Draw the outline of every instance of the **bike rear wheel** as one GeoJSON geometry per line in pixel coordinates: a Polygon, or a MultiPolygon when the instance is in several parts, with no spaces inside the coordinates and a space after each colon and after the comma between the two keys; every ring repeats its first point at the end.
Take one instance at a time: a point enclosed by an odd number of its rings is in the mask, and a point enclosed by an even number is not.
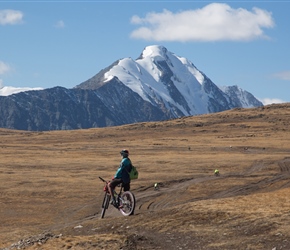
{"type": "Polygon", "coordinates": [[[132,215],[134,213],[135,205],[136,203],[134,194],[129,191],[124,191],[126,192],[123,192],[120,198],[119,203],[120,207],[119,209],[122,214],[122,215],[127,216],[132,215]]]}
{"type": "Polygon", "coordinates": [[[101,218],[104,218],[106,209],[108,209],[109,204],[111,197],[111,195],[107,193],[105,193],[102,205],[101,218]]]}

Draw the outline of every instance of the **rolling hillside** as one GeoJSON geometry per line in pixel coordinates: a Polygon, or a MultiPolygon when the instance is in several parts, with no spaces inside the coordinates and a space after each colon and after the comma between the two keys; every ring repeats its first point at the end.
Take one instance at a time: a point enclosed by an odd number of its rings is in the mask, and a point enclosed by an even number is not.
{"type": "Polygon", "coordinates": [[[208,250],[243,249],[290,249],[290,146],[289,142],[290,104],[281,104],[249,109],[235,109],[218,113],[170,120],[160,122],[140,123],[114,127],[64,131],[34,132],[0,129],[0,179],[1,183],[0,200],[1,225],[0,234],[0,249],[147,249],[204,249],[208,250]],[[128,217],[121,216],[116,209],[110,208],[104,219],[100,219],[103,185],[98,176],[108,179],[115,173],[120,161],[119,150],[127,147],[130,151],[130,158],[139,170],[139,179],[132,182],[131,189],[137,200],[135,215],[128,217]],[[216,178],[213,174],[215,167],[220,170],[221,176],[216,178]],[[155,192],[153,186],[156,181],[160,184],[160,190],[155,192]]]}

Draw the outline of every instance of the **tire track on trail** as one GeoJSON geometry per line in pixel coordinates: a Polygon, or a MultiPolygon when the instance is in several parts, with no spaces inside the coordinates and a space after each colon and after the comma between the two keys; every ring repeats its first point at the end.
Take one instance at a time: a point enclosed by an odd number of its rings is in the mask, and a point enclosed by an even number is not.
{"type": "Polygon", "coordinates": [[[196,178],[184,179],[161,183],[161,188],[158,190],[154,190],[154,187],[143,187],[134,191],[136,199],[136,210],[141,212],[142,211],[151,210],[149,211],[159,210],[190,202],[209,199],[218,199],[238,196],[261,192],[268,192],[288,187],[290,186],[290,158],[288,158],[277,162],[278,167],[276,175],[260,172],[268,165],[261,161],[253,163],[244,173],[225,174],[218,177],[212,176],[200,176],[196,178]],[[228,179],[235,180],[245,180],[245,183],[237,186],[225,187],[225,189],[211,194],[193,198],[187,193],[187,189],[192,185],[200,183],[221,180],[224,184],[228,179]]]}
{"type": "Polygon", "coordinates": [[[136,198],[137,206],[138,210],[157,210],[170,207],[188,202],[189,199],[187,194],[186,193],[187,188],[192,185],[195,184],[211,180],[217,178],[214,176],[202,176],[202,177],[187,179],[175,180],[168,182],[164,183],[160,183],[161,188],[155,191],[153,187],[144,188],[146,189],[141,191],[136,190],[134,193],[136,198]],[[186,199],[183,198],[187,197],[186,199]]]}

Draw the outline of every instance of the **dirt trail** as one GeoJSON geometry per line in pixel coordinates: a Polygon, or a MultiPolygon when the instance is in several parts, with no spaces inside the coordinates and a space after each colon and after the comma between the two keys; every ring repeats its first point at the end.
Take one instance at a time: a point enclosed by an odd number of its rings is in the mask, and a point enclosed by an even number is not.
{"type": "MultiPolygon", "coordinates": [[[[155,190],[153,186],[141,187],[133,191],[136,198],[136,205],[135,213],[142,213],[142,211],[159,211],[163,209],[172,207],[200,200],[217,199],[247,195],[262,192],[269,192],[283,188],[290,187],[290,159],[284,159],[277,163],[280,167],[281,171],[273,175],[266,174],[263,173],[263,169],[267,167],[263,162],[255,163],[242,173],[237,174],[233,173],[223,174],[217,177],[205,175],[194,178],[177,180],[173,180],[169,182],[159,183],[159,189],[155,190]],[[230,186],[220,191],[213,191],[212,193],[202,196],[192,197],[190,194],[189,188],[198,184],[214,182],[224,183],[231,182],[235,183],[235,180],[242,180],[245,179],[245,182],[239,185],[230,186]]],[[[105,216],[116,216],[116,212],[110,212],[105,216]]]]}

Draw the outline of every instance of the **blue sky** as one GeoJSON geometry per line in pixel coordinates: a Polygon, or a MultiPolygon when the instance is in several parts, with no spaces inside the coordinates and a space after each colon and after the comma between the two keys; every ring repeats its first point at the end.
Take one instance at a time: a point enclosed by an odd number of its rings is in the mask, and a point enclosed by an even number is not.
{"type": "Polygon", "coordinates": [[[0,86],[49,88],[57,86],[72,88],[93,76],[117,60],[128,57],[136,59],[147,45],[163,45],[170,51],[180,56],[188,58],[197,68],[203,72],[218,86],[237,85],[251,93],[265,104],[284,102],[290,102],[290,1],[152,1],[55,1],[51,0],[43,1],[4,1],[0,1],[0,86]]]}

